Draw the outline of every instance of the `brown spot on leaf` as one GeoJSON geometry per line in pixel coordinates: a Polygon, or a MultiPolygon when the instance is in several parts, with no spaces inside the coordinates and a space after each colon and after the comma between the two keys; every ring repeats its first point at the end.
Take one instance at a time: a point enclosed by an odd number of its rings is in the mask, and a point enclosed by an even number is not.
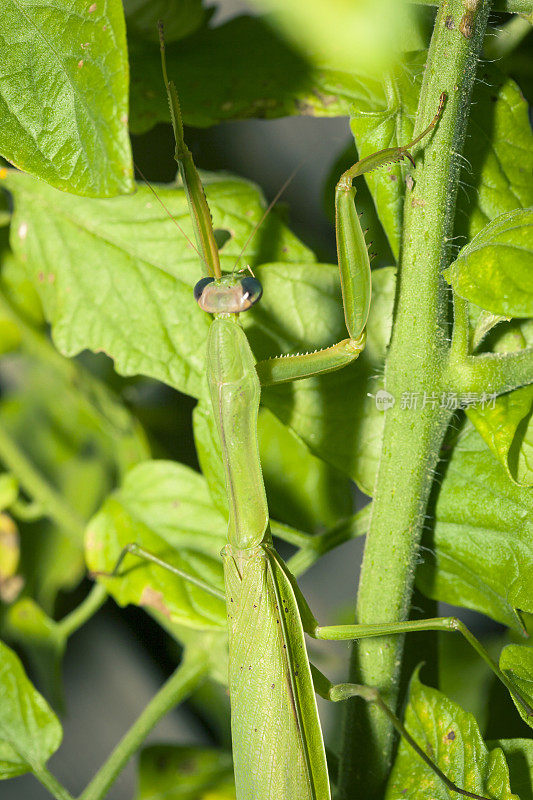
{"type": "Polygon", "coordinates": [[[445,20],[445,27],[450,30],[454,30],[455,28],[455,23],[454,19],[452,15],[448,15],[445,20]]]}
{"type": "Polygon", "coordinates": [[[97,4],[96,3],[92,3],[88,10],[88,13],[92,13],[96,10],[97,6],[97,4]]]}
{"type": "Polygon", "coordinates": [[[38,281],[42,283],[43,282],[45,281],[45,275],[43,271],[40,271],[38,274],[38,281]]]}
{"type": "Polygon", "coordinates": [[[170,611],[164,602],[162,593],[155,591],[151,586],[146,586],[143,590],[139,601],[139,605],[153,608],[161,613],[165,616],[170,619],[170,611]]]}
{"type": "Polygon", "coordinates": [[[455,731],[451,730],[450,730],[447,735],[446,738],[451,741],[455,740],[456,736],[455,731]]]}
{"type": "Polygon", "coordinates": [[[80,69],[82,68],[84,64],[84,60],[82,58],[77,64],[78,68],[80,69]]]}

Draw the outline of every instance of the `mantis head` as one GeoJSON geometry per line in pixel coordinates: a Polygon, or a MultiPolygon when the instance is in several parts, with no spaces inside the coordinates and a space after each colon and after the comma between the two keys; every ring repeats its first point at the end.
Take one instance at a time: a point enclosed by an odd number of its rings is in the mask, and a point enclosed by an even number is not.
{"type": "Polygon", "coordinates": [[[248,275],[244,277],[232,274],[216,279],[209,277],[202,278],[196,285],[194,289],[194,296],[200,307],[206,312],[218,314],[232,313],[236,314],[247,310],[260,300],[263,290],[258,278],[248,275]]]}

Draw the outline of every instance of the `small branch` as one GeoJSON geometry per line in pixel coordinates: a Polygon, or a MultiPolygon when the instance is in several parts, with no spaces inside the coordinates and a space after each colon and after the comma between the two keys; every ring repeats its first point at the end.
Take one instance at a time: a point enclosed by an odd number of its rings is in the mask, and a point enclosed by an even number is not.
{"type": "Polygon", "coordinates": [[[69,793],[49,771],[45,766],[40,766],[38,767],[32,767],[32,771],[35,776],[46,789],[58,800],[73,800],[73,796],[69,793]]]}
{"type": "Polygon", "coordinates": [[[163,716],[175,706],[189,696],[207,672],[208,667],[207,660],[201,651],[190,656],[186,651],[183,661],[150,702],[130,729],[118,744],[109,757],[80,796],[79,800],[103,800],[109,789],[133,754],[137,751],[146,737],[163,716]]]}
{"type": "Polygon", "coordinates": [[[84,600],[70,613],[66,616],[57,624],[57,628],[61,635],[67,638],[77,631],[81,627],[99,610],[107,598],[107,590],[100,584],[94,584],[91,590],[84,600]]]}
{"type": "Polygon", "coordinates": [[[22,521],[31,522],[41,519],[45,515],[45,511],[40,503],[35,501],[32,501],[28,503],[19,498],[9,506],[10,513],[18,519],[22,521]]]}
{"type": "Polygon", "coordinates": [[[453,327],[452,339],[449,352],[449,357],[450,361],[462,362],[469,356],[469,343],[470,333],[468,313],[468,305],[467,301],[460,297],[454,292],[453,297],[454,318],[453,327]]]}
{"type": "Polygon", "coordinates": [[[10,472],[14,474],[20,485],[37,504],[41,505],[44,513],[66,531],[74,534],[80,541],[83,537],[85,528],[85,522],[68,504],[61,495],[43,477],[15,442],[0,422],[0,459],[10,472]]]}
{"type": "Polygon", "coordinates": [[[306,548],[314,538],[313,534],[303,532],[290,526],[275,520],[270,519],[270,523],[271,533],[278,538],[288,543],[301,548],[306,548]]]}
{"type": "Polygon", "coordinates": [[[529,347],[522,350],[510,353],[485,353],[474,356],[468,356],[462,363],[450,364],[451,369],[450,384],[459,392],[485,393],[499,395],[529,384],[533,383],[533,348],[529,347]]]}
{"type": "Polygon", "coordinates": [[[372,504],[368,503],[365,507],[349,518],[341,521],[336,525],[322,534],[311,537],[287,563],[287,567],[293,575],[297,577],[305,572],[325,554],[336,548],[351,539],[363,536],[367,533],[370,522],[372,504]]]}

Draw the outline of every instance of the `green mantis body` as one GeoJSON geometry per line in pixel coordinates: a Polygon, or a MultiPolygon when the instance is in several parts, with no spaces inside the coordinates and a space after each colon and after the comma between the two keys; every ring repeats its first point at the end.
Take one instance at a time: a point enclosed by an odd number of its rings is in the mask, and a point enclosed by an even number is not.
{"type": "Polygon", "coordinates": [[[224,452],[230,512],[229,517],[228,544],[223,551],[230,652],[229,676],[236,785],[239,798],[327,798],[329,793],[325,755],[297,600],[289,578],[272,548],[265,491],[260,466],[256,428],[260,389],[253,356],[246,337],[234,316],[216,317],[210,328],[207,346],[207,361],[211,399],[224,452]],[[261,710],[261,719],[249,713],[253,707],[261,710]],[[247,491],[254,490],[255,494],[240,494],[243,488],[247,491]]]}
{"type": "MultiPolygon", "coordinates": [[[[254,278],[222,274],[207,202],[191,156],[185,144],[178,99],[174,84],[168,82],[162,41],[163,69],[176,141],[176,153],[189,203],[198,252],[207,275],[195,287],[195,296],[201,308],[213,316],[207,340],[206,367],[211,402],[223,456],[229,512],[228,541],[223,553],[229,644],[229,677],[234,765],[238,800],[328,800],[331,796],[325,753],[314,691],[334,701],[356,696],[378,704],[418,753],[452,791],[480,800],[487,800],[456,786],[432,763],[373,689],[349,684],[334,686],[309,663],[305,643],[305,633],[320,639],[354,639],[413,630],[460,630],[516,697],[514,687],[465,628],[454,618],[382,625],[353,625],[324,628],[318,625],[292,577],[273,547],[257,440],[257,419],[261,385],[293,380],[334,370],[352,362],[364,348],[371,291],[370,266],[366,244],[354,203],[353,179],[369,170],[410,155],[406,150],[432,130],[442,111],[445,95],[431,124],[407,146],[384,150],[358,162],[340,178],[336,192],[336,229],[338,257],[348,338],[333,347],[313,354],[256,362],[238,317],[261,298],[261,287],[254,278]]],[[[129,550],[161,564],[159,559],[131,546],[129,550]]]]}

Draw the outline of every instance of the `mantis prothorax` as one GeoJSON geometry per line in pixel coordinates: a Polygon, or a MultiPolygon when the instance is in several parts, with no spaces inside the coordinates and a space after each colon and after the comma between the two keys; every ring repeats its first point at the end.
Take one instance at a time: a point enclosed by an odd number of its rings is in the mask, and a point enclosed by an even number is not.
{"type": "MultiPolygon", "coordinates": [[[[261,299],[262,287],[253,276],[238,274],[223,275],[206,198],[191,155],[184,141],[179,102],[175,86],[167,77],[163,39],[161,35],[162,65],[176,141],[176,155],[190,208],[198,252],[207,275],[198,282],[193,293],[201,308],[214,316],[208,333],[206,367],[211,400],[223,454],[229,510],[228,541],[223,554],[229,637],[229,675],[233,752],[238,800],[327,800],[331,796],[323,741],[314,692],[334,701],[359,696],[380,706],[398,730],[451,791],[478,800],[488,799],[459,787],[447,778],[415,741],[373,688],[349,684],[333,685],[309,663],[305,642],[305,633],[317,639],[348,640],[421,630],[456,630],[462,634],[521,703],[530,710],[511,683],[471,633],[457,619],[447,618],[379,625],[319,626],[289,571],[273,547],[257,440],[257,422],[261,385],[289,381],[339,369],[355,360],[365,346],[365,328],[370,307],[371,279],[368,251],[354,203],[353,178],[388,163],[411,157],[407,150],[431,132],[442,112],[446,95],[441,95],[439,108],[429,126],[407,145],[380,151],[358,162],[343,174],[336,188],[336,232],[338,257],[348,338],[333,347],[311,354],[256,362],[238,317],[261,299]]],[[[207,591],[219,595],[218,590],[168,565],[136,545],[131,545],[121,554],[114,575],[128,551],[169,569],[207,591]]]]}

